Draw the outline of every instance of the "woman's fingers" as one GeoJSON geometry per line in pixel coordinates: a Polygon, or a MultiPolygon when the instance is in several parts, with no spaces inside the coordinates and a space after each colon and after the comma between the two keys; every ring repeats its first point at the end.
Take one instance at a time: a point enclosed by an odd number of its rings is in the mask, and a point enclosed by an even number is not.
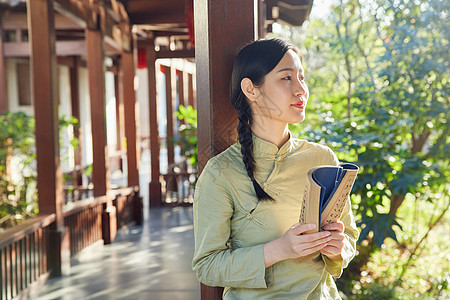
{"type": "Polygon", "coordinates": [[[301,234],[314,229],[316,228],[316,225],[314,224],[305,224],[295,223],[291,228],[293,234],[297,235],[301,235],[301,234]]]}
{"type": "Polygon", "coordinates": [[[325,255],[328,256],[335,256],[341,254],[341,249],[340,249],[337,247],[330,245],[326,245],[326,246],[320,249],[320,252],[325,255]]]}
{"type": "Polygon", "coordinates": [[[297,251],[302,253],[302,256],[305,256],[314,253],[323,249],[327,246],[327,242],[325,241],[321,243],[316,245],[309,248],[304,249],[300,249],[297,251]]]}
{"type": "Polygon", "coordinates": [[[331,231],[335,231],[342,232],[344,231],[345,227],[342,221],[338,221],[336,222],[330,223],[325,225],[323,228],[323,230],[331,231]]]}

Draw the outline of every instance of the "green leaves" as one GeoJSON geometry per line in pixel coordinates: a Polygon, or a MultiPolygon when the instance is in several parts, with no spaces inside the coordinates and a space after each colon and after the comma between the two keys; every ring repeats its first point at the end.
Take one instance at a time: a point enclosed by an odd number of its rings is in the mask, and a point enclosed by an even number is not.
{"type": "Polygon", "coordinates": [[[185,124],[180,125],[179,130],[179,135],[171,139],[170,143],[178,143],[181,148],[181,152],[189,161],[192,166],[197,166],[198,162],[197,130],[197,111],[191,106],[184,107],[183,105],[179,105],[179,111],[175,113],[179,119],[185,121],[185,124]]]}
{"type": "MultiPolygon", "coordinates": [[[[0,228],[12,226],[24,218],[32,216],[38,213],[36,183],[36,164],[34,126],[35,125],[34,118],[21,112],[14,113],[6,112],[0,116],[0,228]],[[12,178],[11,174],[7,172],[7,168],[11,169],[14,165],[16,178],[12,178]]],[[[59,121],[60,134],[66,128],[71,125],[77,126],[78,121],[72,117],[62,117],[59,121]]],[[[69,142],[74,148],[78,146],[78,139],[71,139],[69,142]]],[[[61,157],[67,153],[67,149],[63,149],[61,157]]]]}
{"type": "Polygon", "coordinates": [[[310,91],[312,96],[308,104],[307,119],[301,126],[290,125],[291,130],[309,140],[327,144],[337,152],[340,159],[354,162],[362,168],[353,189],[353,200],[358,206],[357,214],[362,230],[360,242],[364,239],[373,239],[379,247],[387,237],[396,238],[392,227],[398,225],[395,214],[407,195],[433,202],[444,186],[450,181],[450,126],[448,121],[449,103],[449,50],[450,24],[448,19],[449,6],[443,0],[421,1],[400,0],[396,1],[379,0],[368,2],[346,0],[336,5],[330,18],[311,21],[304,33],[304,44],[307,48],[304,58],[310,91]]]}
{"type": "Polygon", "coordinates": [[[386,238],[391,238],[397,242],[397,238],[392,226],[397,226],[402,229],[401,225],[395,220],[395,216],[390,214],[381,214],[376,211],[373,211],[373,216],[365,215],[362,218],[360,222],[358,222],[358,226],[362,228],[358,242],[359,244],[363,240],[367,238],[370,232],[373,233],[372,237],[377,247],[381,247],[381,246],[386,238]]]}

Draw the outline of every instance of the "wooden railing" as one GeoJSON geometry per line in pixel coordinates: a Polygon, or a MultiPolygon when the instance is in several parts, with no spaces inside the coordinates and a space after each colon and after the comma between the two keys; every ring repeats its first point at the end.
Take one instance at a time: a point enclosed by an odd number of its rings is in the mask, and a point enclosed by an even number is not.
{"type": "Polygon", "coordinates": [[[69,209],[64,212],[64,226],[68,228],[70,239],[70,255],[72,256],[78,253],[83,249],[97,242],[102,240],[102,217],[104,208],[103,207],[107,201],[107,197],[100,197],[93,200],[87,199],[78,201],[72,205],[69,209]]]}
{"type": "Polygon", "coordinates": [[[190,165],[185,159],[177,163],[168,167],[168,173],[160,175],[160,181],[162,184],[162,205],[178,206],[191,205],[193,202],[194,190],[198,175],[196,168],[190,165]]]}
{"type": "Polygon", "coordinates": [[[198,174],[195,172],[187,172],[189,171],[177,172],[173,171],[162,175],[162,183],[163,205],[170,205],[177,206],[190,205],[193,203],[194,189],[198,174]]]}
{"type": "Polygon", "coordinates": [[[44,277],[48,276],[48,267],[47,260],[49,249],[49,232],[50,228],[54,222],[55,216],[50,215],[35,218],[28,220],[1,234],[0,235],[0,256],[1,274],[0,279],[1,283],[0,300],[13,299],[22,291],[26,289],[33,283],[44,277]]]}
{"type": "MultiPolygon", "coordinates": [[[[54,246],[51,241],[52,232],[56,232],[55,223],[55,215],[41,216],[27,220],[16,226],[0,234],[0,264],[1,268],[0,277],[1,288],[0,293],[0,300],[19,298],[33,283],[46,281],[52,271],[50,261],[54,255],[51,251],[54,246]]],[[[70,256],[77,254],[83,249],[97,243],[103,243],[105,239],[105,230],[110,232],[112,228],[106,228],[114,223],[118,227],[114,231],[129,223],[134,222],[138,225],[142,225],[142,199],[139,195],[139,191],[137,187],[114,190],[112,197],[112,201],[115,208],[115,214],[109,215],[117,219],[115,223],[107,222],[105,217],[108,200],[106,196],[81,200],[64,206],[64,227],[67,227],[70,243],[70,256]]]]}
{"type": "Polygon", "coordinates": [[[129,188],[121,189],[117,190],[116,196],[114,200],[113,199],[113,204],[116,208],[117,225],[117,229],[134,222],[138,225],[141,225],[143,221],[142,217],[142,213],[143,207],[142,199],[139,194],[139,190],[135,187],[133,188],[129,188]]]}

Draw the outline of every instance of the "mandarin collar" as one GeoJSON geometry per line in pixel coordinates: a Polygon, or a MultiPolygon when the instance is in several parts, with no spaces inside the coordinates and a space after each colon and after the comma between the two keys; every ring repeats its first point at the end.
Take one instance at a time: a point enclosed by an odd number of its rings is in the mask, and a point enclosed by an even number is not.
{"type": "Polygon", "coordinates": [[[271,142],[262,139],[258,137],[252,133],[253,145],[253,153],[254,157],[264,157],[276,159],[284,158],[286,156],[292,151],[293,143],[292,135],[289,131],[289,139],[279,148],[271,142]]]}

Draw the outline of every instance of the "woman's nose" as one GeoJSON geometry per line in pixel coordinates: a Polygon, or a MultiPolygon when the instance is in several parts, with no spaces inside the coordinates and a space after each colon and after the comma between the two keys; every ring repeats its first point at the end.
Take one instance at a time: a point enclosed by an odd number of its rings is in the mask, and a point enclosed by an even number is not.
{"type": "Polygon", "coordinates": [[[299,80],[297,80],[294,92],[295,96],[302,96],[306,94],[306,89],[307,91],[306,85],[305,83],[299,80]]]}

